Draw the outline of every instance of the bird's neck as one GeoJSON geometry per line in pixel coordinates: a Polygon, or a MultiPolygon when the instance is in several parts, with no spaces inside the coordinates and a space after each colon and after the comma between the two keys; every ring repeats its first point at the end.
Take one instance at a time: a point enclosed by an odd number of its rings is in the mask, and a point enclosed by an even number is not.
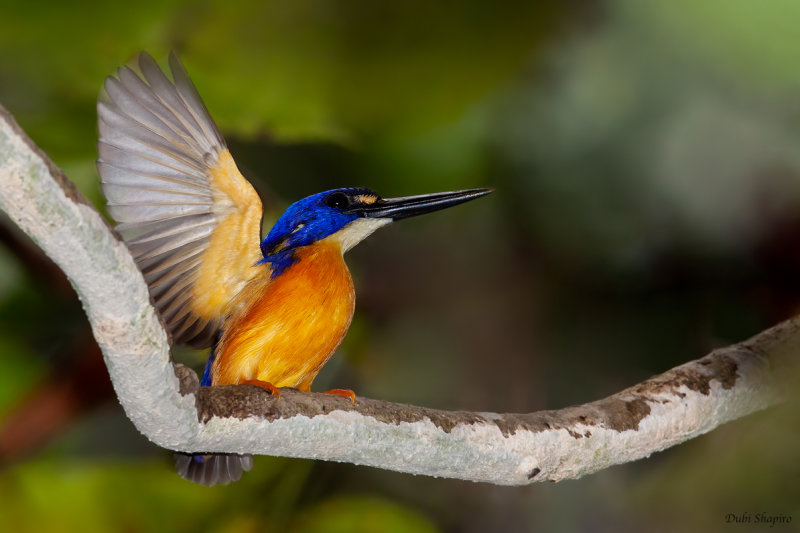
{"type": "MultiPolygon", "coordinates": [[[[294,249],[292,253],[292,262],[285,266],[280,276],[286,275],[296,280],[295,282],[317,285],[320,290],[334,278],[348,279],[348,285],[352,285],[349,271],[345,263],[341,246],[337,241],[327,238],[309,245],[294,249]]],[[[273,267],[273,279],[279,277],[274,274],[273,267]]]]}
{"type": "Polygon", "coordinates": [[[293,248],[280,249],[272,253],[265,251],[266,244],[262,243],[262,251],[266,254],[261,263],[270,263],[271,275],[273,279],[281,275],[290,267],[298,262],[304,254],[308,254],[309,250],[313,250],[320,246],[337,248],[340,256],[379,228],[390,223],[391,219],[386,218],[366,219],[355,219],[339,230],[309,245],[293,248]]]}

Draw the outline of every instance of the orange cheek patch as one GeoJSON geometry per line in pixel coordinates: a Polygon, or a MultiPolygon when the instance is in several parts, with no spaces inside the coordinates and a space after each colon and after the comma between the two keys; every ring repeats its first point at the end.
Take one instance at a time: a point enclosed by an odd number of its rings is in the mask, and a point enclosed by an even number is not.
{"type": "Polygon", "coordinates": [[[378,199],[378,197],[374,195],[359,195],[357,196],[356,197],[356,201],[361,204],[370,205],[375,203],[378,199]]]}

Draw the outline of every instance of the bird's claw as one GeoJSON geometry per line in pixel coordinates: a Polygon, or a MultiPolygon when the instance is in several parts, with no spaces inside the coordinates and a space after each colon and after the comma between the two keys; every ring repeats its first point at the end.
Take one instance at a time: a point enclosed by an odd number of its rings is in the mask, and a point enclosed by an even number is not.
{"type": "Polygon", "coordinates": [[[356,396],[353,390],[345,389],[331,389],[323,393],[349,398],[354,406],[355,404],[356,396]]]}
{"type": "Polygon", "coordinates": [[[266,389],[270,391],[271,395],[275,396],[277,401],[276,403],[280,403],[281,395],[279,389],[272,384],[272,383],[256,379],[252,379],[250,380],[246,380],[240,383],[243,384],[252,385],[261,388],[266,389]]]}

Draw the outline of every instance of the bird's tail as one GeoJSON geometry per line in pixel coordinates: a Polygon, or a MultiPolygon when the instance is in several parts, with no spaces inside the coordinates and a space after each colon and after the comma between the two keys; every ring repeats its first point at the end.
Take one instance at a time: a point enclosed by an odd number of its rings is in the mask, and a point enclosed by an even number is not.
{"type": "Polygon", "coordinates": [[[185,479],[200,484],[209,486],[220,485],[226,485],[231,482],[238,481],[241,477],[243,472],[251,470],[253,463],[253,455],[225,454],[200,454],[174,453],[174,460],[175,467],[179,475],[185,479]]]}

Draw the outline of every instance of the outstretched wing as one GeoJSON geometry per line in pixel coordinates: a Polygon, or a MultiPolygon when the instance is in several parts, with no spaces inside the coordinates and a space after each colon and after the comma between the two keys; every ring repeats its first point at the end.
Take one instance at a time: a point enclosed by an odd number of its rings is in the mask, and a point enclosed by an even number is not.
{"type": "Polygon", "coordinates": [[[142,78],[126,66],[118,70],[118,78],[108,77],[104,86],[110,100],[97,103],[100,137],[98,167],[110,214],[119,223],[116,228],[125,240],[145,278],[155,303],[176,342],[201,347],[210,346],[231,303],[257,269],[252,267],[261,259],[259,245],[262,208],[258,195],[238,170],[218,130],[190,79],[174,53],[168,58],[175,83],[170,81],[149,54],[142,53],[138,60],[142,78]]]}

